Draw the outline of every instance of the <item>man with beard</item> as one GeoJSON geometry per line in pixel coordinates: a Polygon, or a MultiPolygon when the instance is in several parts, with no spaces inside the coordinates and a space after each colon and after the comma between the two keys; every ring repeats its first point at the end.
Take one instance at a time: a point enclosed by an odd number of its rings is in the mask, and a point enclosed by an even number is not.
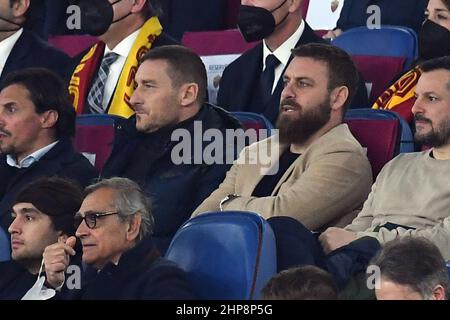
{"type": "Polygon", "coordinates": [[[371,167],[363,149],[350,132],[346,124],[342,123],[345,111],[354,95],[358,84],[358,74],[355,66],[348,54],[342,50],[326,44],[307,44],[292,50],[294,57],[283,76],[284,88],[281,95],[280,112],[277,122],[279,134],[254,144],[243,150],[240,157],[231,168],[222,184],[195,210],[194,215],[215,210],[240,210],[256,212],[266,219],[279,216],[288,216],[301,223],[310,230],[319,230],[332,225],[344,226],[351,221],[368,195],[372,181],[371,167]],[[263,157],[273,150],[270,155],[270,164],[267,168],[263,157]]]}
{"type": "Polygon", "coordinates": [[[437,245],[446,260],[450,260],[450,219],[449,215],[450,201],[450,192],[448,176],[450,169],[450,56],[427,61],[420,66],[422,73],[415,91],[416,101],[412,109],[414,116],[416,128],[415,138],[417,142],[432,146],[431,150],[415,153],[401,154],[386,165],[378,176],[376,183],[372,186],[372,191],[362,210],[354,221],[344,229],[330,228],[321,235],[320,239],[325,252],[329,252],[341,247],[360,237],[367,236],[375,237],[382,244],[397,238],[413,236],[427,238],[437,245]]]}

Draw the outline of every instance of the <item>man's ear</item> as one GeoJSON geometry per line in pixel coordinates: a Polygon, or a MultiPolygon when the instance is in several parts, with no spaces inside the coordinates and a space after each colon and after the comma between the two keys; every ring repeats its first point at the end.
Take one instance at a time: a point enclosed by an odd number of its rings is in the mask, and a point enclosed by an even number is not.
{"type": "Polygon", "coordinates": [[[41,115],[41,126],[46,129],[54,127],[56,125],[59,116],[57,111],[55,110],[45,110],[41,115]]]}
{"type": "Polygon", "coordinates": [[[180,91],[180,104],[182,107],[191,105],[192,104],[197,100],[199,87],[198,88],[198,84],[194,83],[186,83],[181,86],[180,91]]]}
{"type": "Polygon", "coordinates": [[[135,214],[128,222],[128,227],[126,235],[126,239],[130,241],[132,241],[136,240],[139,234],[141,222],[142,222],[142,218],[139,214],[135,214]]]}
{"type": "Polygon", "coordinates": [[[30,6],[30,0],[21,0],[17,1],[14,1],[13,4],[13,14],[15,18],[24,18],[26,13],[28,10],[30,6]]]}
{"type": "Polygon", "coordinates": [[[330,101],[331,109],[335,111],[339,110],[340,109],[342,110],[344,105],[347,101],[349,95],[349,91],[347,87],[345,86],[341,86],[332,90],[330,96],[330,101]]]}

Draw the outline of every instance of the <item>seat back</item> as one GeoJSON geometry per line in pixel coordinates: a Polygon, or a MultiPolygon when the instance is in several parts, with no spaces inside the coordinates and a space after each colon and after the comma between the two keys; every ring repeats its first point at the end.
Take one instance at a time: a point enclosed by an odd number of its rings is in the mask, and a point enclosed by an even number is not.
{"type": "Polygon", "coordinates": [[[114,143],[116,123],[118,119],[123,119],[122,117],[114,115],[102,114],[86,114],[77,116],[76,121],[76,130],[74,142],[74,146],[75,150],[85,155],[91,162],[99,172],[100,172],[111,153],[114,143]]]}
{"type": "Polygon", "coordinates": [[[241,122],[245,129],[253,129],[256,131],[258,140],[260,140],[270,136],[273,134],[273,130],[274,128],[272,124],[264,115],[250,112],[243,112],[235,111],[230,113],[235,117],[241,122]],[[263,130],[267,130],[267,134],[261,135],[259,130],[263,130]]]}
{"type": "Polygon", "coordinates": [[[389,86],[398,76],[410,69],[413,62],[416,59],[418,50],[417,37],[414,31],[406,27],[392,26],[382,26],[381,29],[369,29],[366,27],[359,27],[351,29],[345,32],[340,36],[333,40],[333,44],[345,50],[351,55],[369,88],[370,92],[370,101],[374,102],[389,86]]]}
{"type": "Polygon", "coordinates": [[[450,262],[449,260],[446,264],[449,276],[450,279],[450,262]]]}
{"type": "Polygon", "coordinates": [[[10,245],[8,236],[6,232],[0,227],[0,262],[10,260],[10,245]]]}
{"type": "Polygon", "coordinates": [[[98,40],[97,38],[92,36],[86,35],[62,35],[60,36],[49,36],[48,42],[52,45],[60,49],[70,56],[73,57],[82,52],[97,42],[98,40]]]}
{"type": "Polygon", "coordinates": [[[231,212],[216,212],[208,213],[189,219],[178,231],[173,238],[165,257],[175,262],[186,272],[191,283],[196,297],[200,299],[259,299],[261,290],[277,270],[275,238],[272,230],[266,221],[256,213],[233,211],[231,212]]]}
{"type": "Polygon", "coordinates": [[[374,177],[375,178],[386,163],[402,152],[413,152],[414,148],[413,135],[407,123],[395,113],[387,110],[365,109],[351,109],[347,111],[344,122],[347,123],[352,133],[355,137],[367,151],[367,155],[371,164],[374,177]]]}

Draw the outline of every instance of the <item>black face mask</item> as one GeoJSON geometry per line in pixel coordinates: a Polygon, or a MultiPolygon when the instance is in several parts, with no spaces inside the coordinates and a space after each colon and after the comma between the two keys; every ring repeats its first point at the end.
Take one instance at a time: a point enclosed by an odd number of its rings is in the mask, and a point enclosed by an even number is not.
{"type": "Polygon", "coordinates": [[[107,0],[80,0],[78,3],[81,13],[81,33],[88,34],[94,36],[100,36],[107,32],[107,31],[112,24],[122,20],[131,14],[131,12],[117,20],[113,21],[114,13],[113,6],[123,0],[118,0],[111,3],[107,0]]]}
{"type": "Polygon", "coordinates": [[[0,20],[2,20],[14,25],[18,27],[7,29],[0,29],[0,32],[12,32],[20,30],[22,27],[22,25],[5,18],[0,16],[0,20]]]}
{"type": "Polygon", "coordinates": [[[430,20],[426,20],[423,25],[419,33],[419,54],[420,58],[427,60],[434,58],[442,57],[450,54],[450,31],[443,27],[437,24],[430,20]]]}
{"type": "Polygon", "coordinates": [[[277,10],[284,5],[287,0],[284,0],[279,6],[274,9],[270,11],[266,9],[259,7],[250,6],[242,5],[240,7],[238,19],[238,26],[244,38],[247,42],[251,42],[261,40],[265,38],[274,32],[275,28],[280,24],[288,17],[289,13],[277,24],[276,23],[272,13],[277,10]]]}

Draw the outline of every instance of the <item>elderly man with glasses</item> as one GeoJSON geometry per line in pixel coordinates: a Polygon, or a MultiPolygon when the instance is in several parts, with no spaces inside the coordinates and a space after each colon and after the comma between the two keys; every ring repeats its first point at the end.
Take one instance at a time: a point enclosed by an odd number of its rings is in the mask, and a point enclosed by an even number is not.
{"type": "Polygon", "coordinates": [[[68,268],[69,257],[75,254],[74,245],[77,237],[81,242],[83,263],[87,266],[82,273],[81,288],[69,289],[66,285],[59,295],[64,299],[187,299],[192,298],[190,288],[183,271],[173,263],[160,257],[158,252],[152,243],[150,235],[153,227],[153,218],[150,211],[150,203],[137,184],[127,178],[111,178],[96,183],[86,188],[86,195],[78,212],[75,216],[76,230],[76,237],[71,237],[64,243],[57,243],[46,248],[44,254],[45,268],[47,276],[47,284],[55,288],[62,287],[65,281],[64,271],[68,268]]]}

